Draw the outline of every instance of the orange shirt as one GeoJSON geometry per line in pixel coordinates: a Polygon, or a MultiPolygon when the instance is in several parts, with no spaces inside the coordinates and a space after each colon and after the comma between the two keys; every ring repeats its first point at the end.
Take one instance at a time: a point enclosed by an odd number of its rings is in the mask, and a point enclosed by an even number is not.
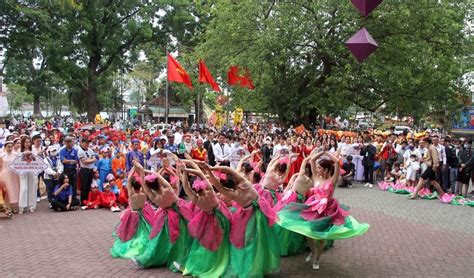
{"type": "Polygon", "coordinates": [[[112,170],[115,176],[116,174],[117,176],[117,170],[120,169],[124,172],[125,172],[126,166],[125,161],[125,157],[123,156],[120,158],[114,158],[112,161],[112,170]]]}

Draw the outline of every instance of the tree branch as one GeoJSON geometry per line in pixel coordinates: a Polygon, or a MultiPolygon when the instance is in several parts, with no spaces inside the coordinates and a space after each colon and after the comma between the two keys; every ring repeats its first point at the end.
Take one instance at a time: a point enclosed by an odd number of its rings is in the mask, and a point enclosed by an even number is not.
{"type": "Polygon", "coordinates": [[[102,67],[96,71],[96,75],[98,76],[108,69],[110,66],[114,61],[119,54],[126,49],[130,47],[138,36],[138,33],[135,33],[128,41],[124,43],[119,47],[117,49],[112,55],[110,55],[108,59],[102,67]]]}
{"type": "Polygon", "coordinates": [[[112,28],[116,26],[121,24],[126,21],[130,18],[132,17],[140,11],[140,8],[138,8],[138,9],[127,15],[111,26],[112,28]]]}

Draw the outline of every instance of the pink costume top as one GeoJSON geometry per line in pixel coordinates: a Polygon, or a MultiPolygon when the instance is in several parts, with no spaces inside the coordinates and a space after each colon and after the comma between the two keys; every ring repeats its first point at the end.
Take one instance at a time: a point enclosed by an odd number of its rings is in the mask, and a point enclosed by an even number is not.
{"type": "Polygon", "coordinates": [[[216,213],[220,213],[231,222],[233,218],[231,213],[223,201],[220,201],[214,193],[212,187],[208,186],[206,181],[198,180],[193,183],[193,188],[198,189],[205,194],[199,195],[195,201],[195,204],[201,209],[188,224],[188,230],[190,235],[194,238],[198,239],[202,246],[211,251],[216,251],[219,247],[224,237],[224,230],[220,225],[216,213]]]}
{"type": "Polygon", "coordinates": [[[255,185],[254,186],[255,190],[257,191],[260,196],[261,197],[265,198],[271,206],[272,207],[276,205],[281,199],[281,194],[274,189],[273,189],[266,187],[261,186],[263,185],[257,184],[255,185]]]}
{"type": "Polygon", "coordinates": [[[140,218],[140,211],[143,218],[149,225],[153,225],[153,217],[154,211],[152,207],[146,200],[146,195],[137,193],[132,196],[129,200],[129,207],[122,213],[121,218],[120,224],[117,228],[116,233],[119,239],[123,242],[125,242],[133,238],[135,234],[139,224],[140,218]]]}
{"type": "MultiPolygon", "coordinates": [[[[233,215],[233,219],[231,227],[230,238],[231,243],[237,248],[243,248],[245,244],[245,232],[249,221],[254,212],[255,209],[259,209],[267,218],[269,227],[276,223],[277,219],[276,212],[272,208],[266,198],[259,198],[256,196],[255,197],[250,204],[244,202],[248,199],[244,198],[235,198],[234,200],[238,205],[237,210],[233,215]]],[[[238,191],[242,197],[245,194],[253,194],[247,191],[254,191],[255,195],[258,194],[253,187],[249,186],[244,187],[240,187],[238,191]],[[242,193],[246,191],[249,193],[242,193]]]]}
{"type": "Polygon", "coordinates": [[[333,198],[334,187],[331,181],[327,179],[321,186],[315,187],[310,190],[308,195],[309,197],[305,203],[308,207],[308,208],[301,211],[301,215],[304,219],[309,221],[319,219],[325,217],[330,217],[332,223],[336,225],[340,225],[344,224],[346,215],[349,215],[349,212],[342,209],[342,208],[337,200],[333,198]]]}
{"type": "Polygon", "coordinates": [[[152,229],[149,238],[151,239],[155,237],[162,229],[165,223],[165,220],[167,220],[170,240],[172,244],[179,238],[180,232],[179,226],[180,216],[184,217],[188,221],[192,219],[192,213],[188,205],[184,200],[179,198],[171,187],[166,187],[162,189],[160,194],[155,198],[154,203],[158,205],[159,207],[156,212],[152,229]]]}

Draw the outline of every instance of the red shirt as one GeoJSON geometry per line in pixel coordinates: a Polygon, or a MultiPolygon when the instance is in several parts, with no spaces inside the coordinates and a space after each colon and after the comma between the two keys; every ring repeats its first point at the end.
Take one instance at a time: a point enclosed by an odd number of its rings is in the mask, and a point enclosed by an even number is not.
{"type": "Polygon", "coordinates": [[[112,201],[116,202],[116,197],[114,193],[111,191],[103,191],[105,192],[101,192],[100,197],[102,202],[105,203],[110,203],[112,201]]]}
{"type": "Polygon", "coordinates": [[[207,157],[207,153],[206,149],[199,150],[199,148],[194,148],[191,152],[191,157],[194,159],[201,161],[206,161],[207,157]]]}

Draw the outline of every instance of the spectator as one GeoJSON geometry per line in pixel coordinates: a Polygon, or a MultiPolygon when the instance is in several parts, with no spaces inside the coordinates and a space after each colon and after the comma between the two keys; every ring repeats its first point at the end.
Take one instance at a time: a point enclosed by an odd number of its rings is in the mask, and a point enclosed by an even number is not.
{"type": "MultiPolygon", "coordinates": [[[[19,195],[19,213],[22,214],[26,208],[30,212],[34,212],[36,208],[37,198],[38,179],[36,174],[29,172],[27,172],[19,175],[20,190],[19,195]]],[[[31,140],[27,135],[23,135],[21,142],[21,152],[22,160],[34,160],[35,158],[32,152],[32,144],[31,140]]]]}
{"type": "Polygon", "coordinates": [[[69,182],[69,179],[67,175],[62,174],[59,178],[59,184],[56,185],[54,190],[53,197],[51,204],[53,209],[58,212],[76,210],[76,208],[79,204],[79,202],[75,196],[73,196],[73,192],[72,187],[69,182]]]}
{"type": "Polygon", "coordinates": [[[96,159],[95,154],[89,147],[89,140],[86,138],[82,138],[80,147],[78,151],[77,155],[80,161],[80,169],[79,173],[81,184],[81,202],[88,199],[88,194],[90,190],[93,177],[93,168],[95,167],[96,159]]]}
{"type": "Polygon", "coordinates": [[[360,155],[363,156],[362,163],[364,167],[364,171],[365,181],[366,182],[365,186],[372,188],[374,181],[374,168],[376,152],[377,152],[376,147],[372,144],[371,139],[370,137],[366,137],[365,141],[364,146],[361,150],[360,155]]]}
{"type": "Polygon", "coordinates": [[[66,137],[64,140],[65,145],[59,152],[60,161],[63,165],[64,169],[64,173],[68,176],[73,192],[73,196],[77,196],[77,183],[76,185],[77,177],[77,167],[78,161],[77,150],[74,146],[73,137],[66,137]]]}
{"type": "Polygon", "coordinates": [[[56,146],[52,146],[46,149],[47,156],[44,159],[44,161],[47,165],[44,175],[44,181],[46,186],[47,192],[48,202],[50,203],[49,208],[52,208],[51,202],[52,202],[54,194],[54,190],[56,186],[59,182],[59,177],[64,172],[64,168],[58,156],[58,150],[56,146]]]}
{"type": "Polygon", "coordinates": [[[347,187],[351,188],[352,186],[352,181],[354,180],[355,172],[355,164],[352,162],[353,158],[351,155],[347,155],[346,158],[346,162],[342,164],[342,169],[343,169],[345,173],[341,176],[340,183],[339,187],[347,187]]]}

